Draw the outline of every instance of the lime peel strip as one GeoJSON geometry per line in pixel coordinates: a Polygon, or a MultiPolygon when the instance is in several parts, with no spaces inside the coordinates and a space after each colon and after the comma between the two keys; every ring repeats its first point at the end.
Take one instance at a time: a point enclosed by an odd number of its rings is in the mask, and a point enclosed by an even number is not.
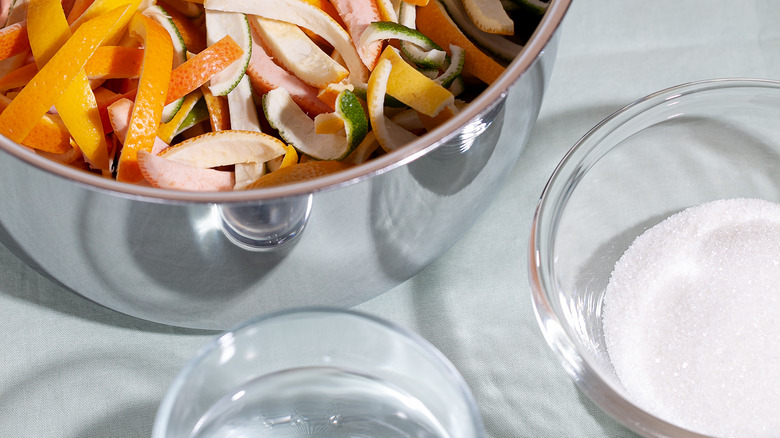
{"type": "Polygon", "coordinates": [[[381,40],[394,39],[412,44],[415,46],[402,45],[403,52],[414,62],[424,67],[435,68],[441,67],[446,61],[447,54],[444,50],[429,38],[417,30],[398,23],[386,21],[372,22],[367,28],[361,37],[360,45],[366,45],[381,40]],[[414,50],[416,45],[419,50],[414,50]]]}
{"type": "Polygon", "coordinates": [[[331,134],[318,134],[315,129],[314,122],[298,107],[284,88],[277,88],[267,92],[263,98],[263,108],[267,119],[273,128],[277,129],[282,138],[303,153],[319,160],[340,160],[347,156],[363,139],[368,131],[368,122],[357,97],[348,90],[343,90],[336,101],[336,114],[344,120],[345,131],[331,134]]]}

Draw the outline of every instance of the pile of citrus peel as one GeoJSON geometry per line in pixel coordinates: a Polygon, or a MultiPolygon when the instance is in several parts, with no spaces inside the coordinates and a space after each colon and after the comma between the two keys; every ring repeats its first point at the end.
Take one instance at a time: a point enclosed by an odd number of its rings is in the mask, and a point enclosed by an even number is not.
{"type": "Polygon", "coordinates": [[[119,181],[171,189],[217,191],[248,189],[292,182],[341,170],[406,144],[452,117],[466,103],[456,97],[467,87],[490,85],[504,70],[505,63],[495,54],[506,49],[505,62],[522,47],[500,39],[493,54],[472,42],[475,34],[466,35],[453,18],[466,13],[481,36],[488,39],[515,32],[499,0],[440,1],[432,0],[15,0],[0,15],[7,22],[0,32],[0,134],[47,157],[119,181]]]}

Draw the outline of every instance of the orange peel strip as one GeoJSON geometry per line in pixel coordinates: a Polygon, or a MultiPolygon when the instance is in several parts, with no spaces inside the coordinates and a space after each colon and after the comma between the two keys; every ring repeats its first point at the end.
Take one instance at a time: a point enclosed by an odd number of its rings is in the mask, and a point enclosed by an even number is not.
{"type": "Polygon", "coordinates": [[[108,89],[102,86],[101,86],[94,89],[93,91],[98,107],[104,133],[108,134],[113,131],[113,127],[110,122],[108,115],[108,107],[115,102],[121,99],[123,96],[108,89]]]}
{"type": "Polygon", "coordinates": [[[214,96],[207,85],[202,85],[201,89],[209,114],[209,121],[213,132],[231,129],[227,97],[223,96],[214,96]]]}
{"type": "Polygon", "coordinates": [[[194,20],[188,18],[174,7],[170,6],[164,1],[158,1],[157,4],[163,7],[173,21],[180,33],[188,50],[194,53],[199,53],[207,47],[205,27],[199,24],[194,20]]]}
{"type": "Polygon", "coordinates": [[[139,35],[144,42],[144,52],[142,73],[140,78],[127,135],[120,156],[117,175],[117,181],[138,182],[144,178],[138,165],[137,156],[139,150],[145,150],[151,152],[154,143],[166,98],[166,94],[171,74],[171,68],[173,60],[173,48],[170,37],[165,29],[152,19],[139,13],[135,13],[130,23],[130,32],[139,35]]]}
{"type": "Polygon", "coordinates": [[[143,49],[119,46],[105,46],[99,48],[86,64],[84,70],[89,79],[105,79],[128,78],[136,78],[140,76],[143,59],[143,49]]]}
{"type": "Polygon", "coordinates": [[[37,66],[33,63],[31,63],[11,71],[0,79],[0,91],[4,91],[25,86],[35,75],[38,71],[37,66]]]}
{"type": "MultiPolygon", "coordinates": [[[[86,74],[82,71],[75,75],[72,82],[55,104],[57,110],[76,143],[88,161],[96,168],[108,172],[109,166],[107,151],[108,147],[104,133],[97,103],[86,74]]],[[[33,52],[36,64],[41,68],[56,53],[70,36],[70,30],[59,0],[31,0],[28,9],[28,28],[30,36],[30,46],[33,52]]]]}
{"type": "MultiPolygon", "coordinates": [[[[98,79],[136,78],[140,76],[143,54],[143,49],[118,46],[104,46],[98,48],[84,66],[84,70],[90,80],[98,79]]],[[[0,91],[4,91],[25,86],[35,75],[39,71],[34,62],[11,71],[0,79],[0,91]]]]}
{"type": "Polygon", "coordinates": [[[69,24],[73,23],[77,19],[88,9],[93,2],[93,0],[75,0],[68,14],[67,19],[69,24]]]}
{"type": "Polygon", "coordinates": [[[418,30],[429,37],[441,47],[448,47],[452,44],[465,49],[465,60],[462,74],[473,76],[490,85],[504,72],[505,68],[498,63],[494,59],[483,52],[466,37],[452,20],[438,0],[430,0],[428,4],[417,8],[416,15],[416,22],[418,30]]]}
{"type": "MultiPolygon", "coordinates": [[[[202,86],[217,73],[238,59],[244,52],[228,34],[225,37],[205,49],[171,71],[166,101],[166,105],[171,103],[185,96],[190,92],[202,86]]],[[[124,93],[125,98],[134,99],[138,90],[131,90],[124,93]]]]}
{"type": "Polygon", "coordinates": [[[174,69],[171,75],[166,104],[173,102],[206,83],[213,76],[238,59],[243,54],[243,50],[230,36],[227,35],[174,69]]]}
{"type": "Polygon", "coordinates": [[[125,16],[131,12],[130,7],[125,5],[87,22],[76,32],[21,91],[0,116],[0,133],[20,144],[45,113],[55,104],[75,78],[82,70],[88,59],[112,31],[116,29],[125,16]]]}
{"type": "MultiPolygon", "coordinates": [[[[33,127],[29,134],[25,138],[21,144],[25,146],[46,152],[56,154],[61,154],[66,153],[73,149],[70,143],[71,138],[69,133],[63,122],[56,116],[47,114],[42,117],[33,127]]],[[[12,101],[7,97],[0,94],[0,112],[1,114],[12,101]]]]}
{"type": "Polygon", "coordinates": [[[28,33],[27,30],[26,23],[16,23],[0,30],[0,60],[6,59],[23,52],[29,49],[28,33]]]}
{"type": "MultiPolygon", "coordinates": [[[[129,4],[131,8],[131,13],[137,11],[140,6],[141,0],[94,0],[85,11],[72,22],[70,24],[71,31],[75,32],[78,28],[86,22],[97,17],[101,16],[114,9],[125,6],[129,4]]],[[[120,39],[124,33],[125,29],[123,25],[112,30],[106,38],[107,45],[115,45],[120,39]]]]}
{"type": "Polygon", "coordinates": [[[69,164],[78,167],[83,167],[83,157],[82,153],[74,143],[69,151],[60,154],[56,154],[43,151],[39,150],[36,150],[37,154],[44,156],[51,160],[65,164],[69,164]]]}

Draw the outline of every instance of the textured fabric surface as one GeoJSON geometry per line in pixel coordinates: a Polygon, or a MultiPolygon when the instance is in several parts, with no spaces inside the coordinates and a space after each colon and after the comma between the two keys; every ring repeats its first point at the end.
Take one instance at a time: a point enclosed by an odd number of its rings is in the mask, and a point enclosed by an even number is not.
{"type": "MultiPolygon", "coordinates": [[[[651,92],[684,82],[719,77],[756,77],[780,79],[780,2],[761,1],[729,2],[722,0],[658,1],[576,0],[565,20],[556,65],[538,123],[521,160],[494,202],[466,236],[433,265],[395,289],[359,306],[359,310],[382,316],[421,334],[441,350],[459,369],[474,392],[489,437],[629,437],[634,436],[605,415],[575,387],[541,337],[531,306],[526,257],[531,220],[539,194],[561,156],[592,126],[622,106],[651,92]]],[[[166,388],[187,360],[217,333],[166,327],[121,315],[65,291],[25,265],[5,248],[0,247],[0,434],[4,437],[149,437],[155,413],[166,388]]]]}

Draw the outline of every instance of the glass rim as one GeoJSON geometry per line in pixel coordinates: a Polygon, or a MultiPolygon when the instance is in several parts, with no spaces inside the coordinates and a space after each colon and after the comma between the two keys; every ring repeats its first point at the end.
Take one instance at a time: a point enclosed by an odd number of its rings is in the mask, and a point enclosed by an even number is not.
{"type": "Polygon", "coordinates": [[[457,388],[467,406],[473,429],[473,437],[480,438],[484,436],[484,426],[474,397],[464,378],[454,365],[440,350],[419,334],[390,321],[364,312],[351,309],[323,306],[305,306],[266,313],[240,323],[222,332],[197,350],[194,356],[187,361],[166,390],[162,400],[158,407],[152,430],[152,438],[164,438],[167,429],[169,416],[180,391],[193,371],[198,368],[209,354],[220,348],[220,340],[225,336],[235,335],[260,325],[293,316],[331,316],[352,317],[377,326],[407,340],[420,349],[431,361],[457,388]]]}
{"type": "Polygon", "coordinates": [[[780,90],[780,81],[756,78],[716,78],[685,83],[660,90],[629,103],[605,118],[584,134],[566,153],[557,165],[547,182],[538,201],[532,221],[528,253],[528,271],[532,303],[536,319],[546,341],[576,384],[600,408],[624,426],[637,433],[690,438],[708,438],[710,437],[678,426],[647,412],[628,399],[601,375],[601,371],[575,339],[570,326],[553,303],[553,298],[558,292],[552,281],[555,268],[545,263],[546,251],[550,251],[551,239],[557,229],[557,218],[577,185],[579,177],[590,169],[581,170],[582,165],[594,152],[600,144],[602,136],[606,137],[621,126],[645,112],[674,99],[684,99],[694,95],[726,89],[763,89],[780,90]]]}

